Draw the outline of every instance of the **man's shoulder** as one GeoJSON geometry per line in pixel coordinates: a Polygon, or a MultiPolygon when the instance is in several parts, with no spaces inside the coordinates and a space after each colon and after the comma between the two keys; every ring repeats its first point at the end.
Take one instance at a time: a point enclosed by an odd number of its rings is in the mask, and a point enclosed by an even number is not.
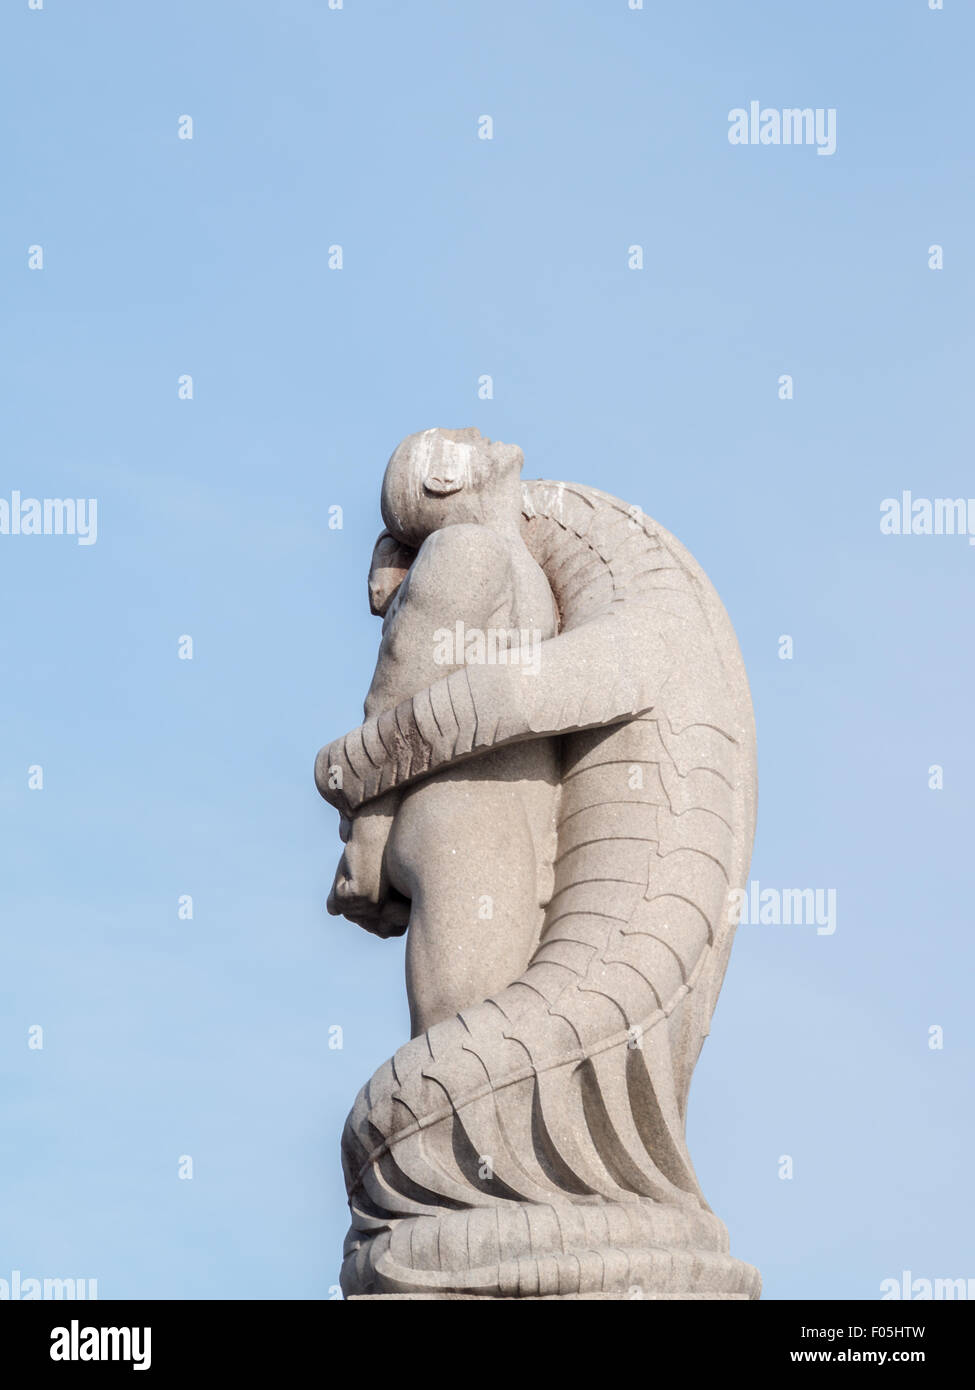
{"type": "Polygon", "coordinates": [[[494,566],[511,563],[511,548],[507,539],[491,527],[475,523],[457,523],[433,532],[423,543],[418,558],[425,556],[438,564],[451,562],[464,563],[474,566],[494,566]]]}
{"type": "Polygon", "coordinates": [[[457,523],[432,533],[424,542],[410,571],[408,593],[419,599],[420,595],[435,597],[449,592],[458,600],[465,594],[482,597],[502,590],[509,584],[513,566],[511,548],[505,537],[489,527],[473,523],[457,523]]]}

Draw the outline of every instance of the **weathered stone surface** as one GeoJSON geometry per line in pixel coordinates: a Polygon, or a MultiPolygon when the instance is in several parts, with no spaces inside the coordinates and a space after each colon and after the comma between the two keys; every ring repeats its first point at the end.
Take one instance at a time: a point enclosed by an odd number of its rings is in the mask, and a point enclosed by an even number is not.
{"type": "Polygon", "coordinates": [[[390,461],[383,490],[384,532],[374,556],[369,603],[385,615],[383,642],[362,725],[320,752],[316,765],[318,789],[341,811],[347,842],[328,906],[382,936],[408,931],[407,972],[414,1035],[362,1090],[345,1127],[343,1159],[352,1215],[341,1282],[349,1298],[758,1298],[759,1274],[728,1254],[727,1233],[699,1190],[684,1136],[688,1088],[727,964],[734,930],[730,893],[746,883],[755,816],[754,726],[747,681],[732,627],[708,579],[682,545],[643,512],[584,485],[520,481],[521,451],[466,431],[430,430],[404,441],[390,461]]]}

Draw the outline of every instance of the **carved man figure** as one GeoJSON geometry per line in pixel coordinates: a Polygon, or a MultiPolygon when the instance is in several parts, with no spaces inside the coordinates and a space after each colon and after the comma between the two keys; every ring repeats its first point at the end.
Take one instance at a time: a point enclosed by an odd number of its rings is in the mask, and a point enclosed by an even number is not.
{"type": "MultiPolygon", "coordinates": [[[[374,800],[342,828],[347,841],[327,906],[383,937],[404,932],[408,923],[407,980],[413,1035],[508,986],[525,969],[538,942],[545,906],[551,895],[559,772],[555,739],[541,738],[492,752],[374,800]]],[[[537,646],[558,631],[551,587],[520,535],[522,450],[483,438],[477,430],[431,429],[407,438],[392,454],[383,483],[382,512],[392,541],[419,553],[392,596],[382,590],[390,543],[381,537],[374,562],[372,601],[386,609],[376,672],[365,702],[365,716],[373,718],[426,688],[468,658],[519,659],[515,641],[537,646]],[[469,651],[458,641],[453,663],[443,663],[443,633],[473,631],[487,637],[469,651]]]]}

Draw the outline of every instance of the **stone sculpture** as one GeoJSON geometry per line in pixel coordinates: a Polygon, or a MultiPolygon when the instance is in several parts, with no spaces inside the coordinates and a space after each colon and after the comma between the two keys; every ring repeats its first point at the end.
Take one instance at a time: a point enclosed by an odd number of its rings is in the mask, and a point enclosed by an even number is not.
{"type": "Polygon", "coordinates": [[[361,1091],[345,1126],[341,1150],[352,1216],[341,1280],[349,1298],[756,1299],[759,1273],[729,1255],[727,1232],[701,1194],[684,1139],[688,1088],[725,972],[735,926],[734,893],[746,883],[754,826],[756,786],[753,715],[745,673],[731,624],[711,584],[686,549],[642,511],[585,485],[521,480],[522,451],[467,430],[435,429],[409,437],[392,455],[382,489],[384,522],[370,571],[370,606],[385,618],[379,658],[361,726],[318,753],[317,788],[339,811],[345,844],[328,907],[384,937],[407,931],[407,978],[414,1035],[361,1091]]]}

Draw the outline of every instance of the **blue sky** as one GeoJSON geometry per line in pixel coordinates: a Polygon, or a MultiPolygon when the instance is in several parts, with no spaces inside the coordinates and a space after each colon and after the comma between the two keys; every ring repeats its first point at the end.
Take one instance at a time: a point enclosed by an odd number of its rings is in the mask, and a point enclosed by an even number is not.
{"type": "Polygon", "coordinates": [[[760,732],[760,812],[752,875],[762,886],[836,889],[837,928],[743,925],[692,1091],[689,1134],[700,1178],[739,1255],[761,1268],[767,1298],[878,1298],[885,1277],[974,1277],[971,1173],[972,633],[975,551],[962,536],[882,536],[882,499],[974,495],[971,445],[972,305],[971,8],[957,0],[866,0],[802,6],[610,0],[387,0],[143,3],[10,0],[0,14],[6,136],[0,236],[5,440],[0,495],[98,498],[98,539],[0,535],[2,974],[0,978],[0,1273],[97,1278],[100,1296],[326,1298],[336,1283],[346,1219],[337,1137],[357,1089],[408,1034],[401,942],[379,942],[323,911],[340,842],[311,778],[317,747],[358,722],[379,636],[364,595],[383,464],[400,437],[429,425],[469,426],[524,447],[527,474],[588,482],[645,508],[687,544],[714,581],[739,632],[760,732]],[[749,105],[836,108],[837,150],[728,144],[728,111],[749,105]],[[177,919],[179,895],[193,895],[193,920],[177,919]],[[627,268],[629,246],[643,246],[644,270],[627,268]],[[944,270],[927,268],[933,243],[944,246],[944,270]]]}

